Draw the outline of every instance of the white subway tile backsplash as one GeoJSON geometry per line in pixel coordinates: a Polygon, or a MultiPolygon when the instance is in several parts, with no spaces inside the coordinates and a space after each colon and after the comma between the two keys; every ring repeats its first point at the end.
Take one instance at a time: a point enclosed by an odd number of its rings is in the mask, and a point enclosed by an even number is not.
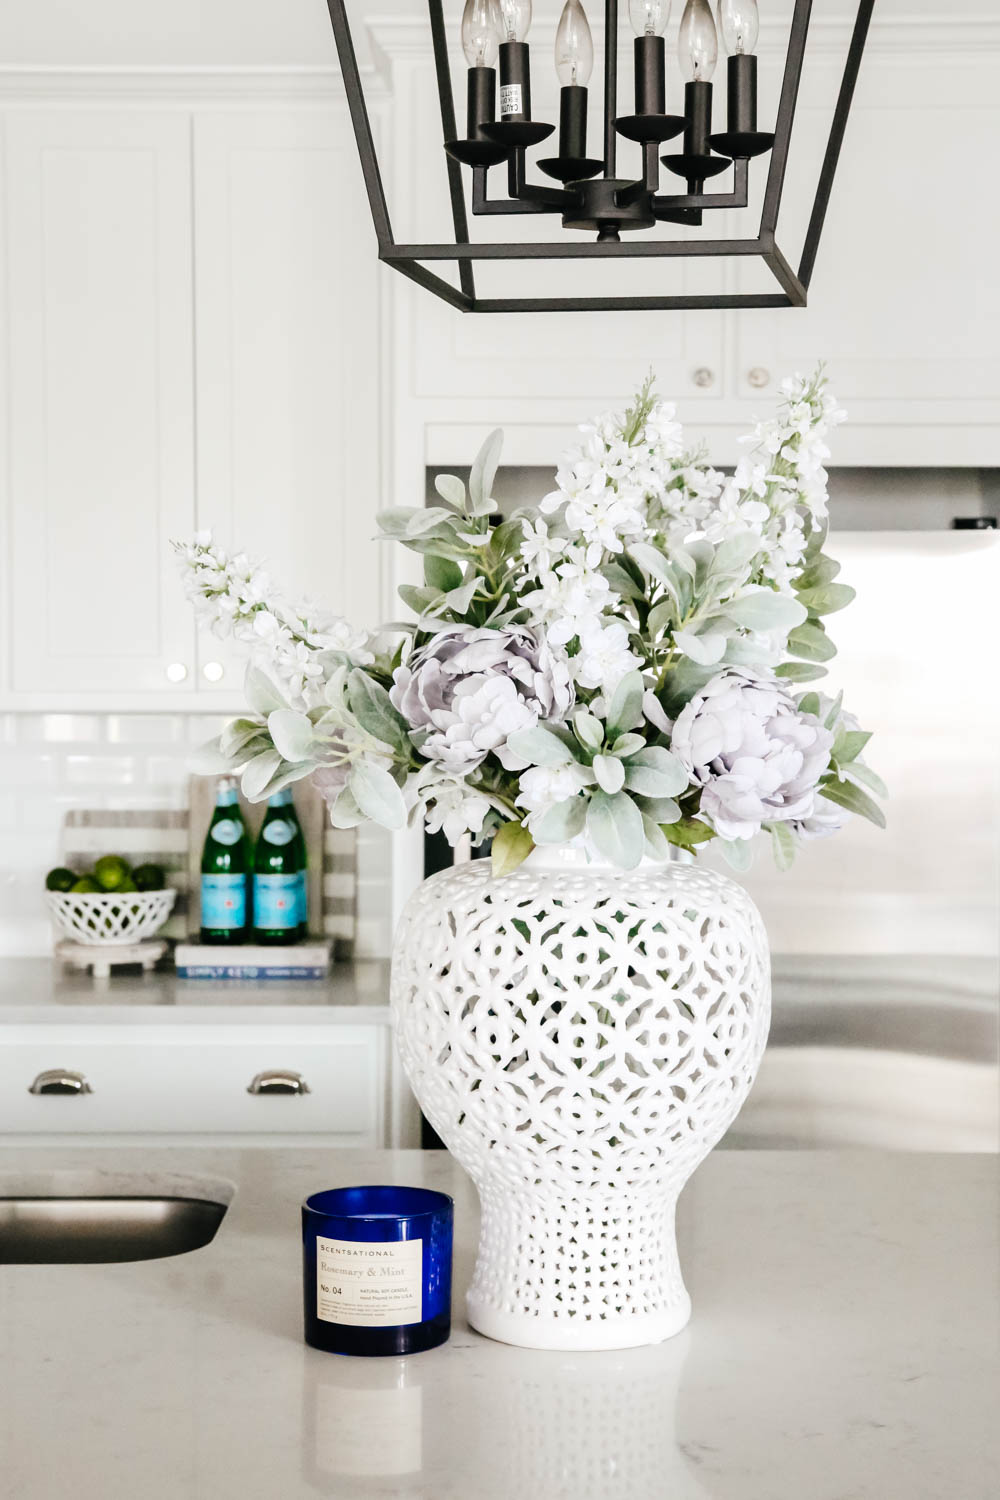
{"type": "Polygon", "coordinates": [[[59,770],[57,757],[52,752],[35,753],[9,750],[0,755],[0,773],[6,786],[17,794],[42,788],[56,788],[59,770]]]}
{"type": "MultiPolygon", "coordinates": [[[[222,729],[228,717],[214,714],[42,714],[12,713],[0,717],[0,956],[33,955],[51,951],[51,936],[43,895],[45,873],[62,859],[62,826],[70,809],[119,810],[186,807],[191,754],[222,729]]],[[[390,895],[392,838],[377,828],[361,828],[358,838],[358,928],[354,951],[358,958],[385,957],[391,949],[390,895]]]]}
{"type": "Polygon", "coordinates": [[[158,714],[125,714],[106,716],[106,737],[110,745],[163,745],[182,742],[186,736],[186,718],[180,715],[158,714]]]}
{"type": "Polygon", "coordinates": [[[15,731],[19,743],[26,744],[43,743],[54,744],[97,744],[103,739],[103,721],[101,715],[44,713],[17,716],[15,731]]]}
{"type": "Polygon", "coordinates": [[[74,754],[65,756],[65,780],[68,785],[83,787],[101,787],[128,786],[135,783],[137,776],[137,762],[135,758],[108,754],[74,754]]]}

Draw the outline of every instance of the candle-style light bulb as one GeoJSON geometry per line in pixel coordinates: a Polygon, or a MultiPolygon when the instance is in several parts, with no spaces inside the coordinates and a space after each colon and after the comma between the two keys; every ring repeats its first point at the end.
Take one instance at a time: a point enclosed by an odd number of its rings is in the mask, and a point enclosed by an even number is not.
{"type": "Polygon", "coordinates": [[[560,83],[564,86],[585,86],[591,78],[594,60],[594,52],[591,30],[580,0],[566,0],[558,26],[555,39],[555,66],[560,83]]]}
{"type": "Polygon", "coordinates": [[[719,0],[719,20],[726,52],[731,56],[752,54],[756,46],[759,30],[759,18],[757,0],[719,0]]]}
{"type": "Polygon", "coordinates": [[[532,15],[531,0],[497,0],[500,18],[500,28],[502,40],[509,42],[524,42],[531,23],[532,15]]]}
{"type": "Polygon", "coordinates": [[[707,0],[688,0],[681,21],[678,43],[678,56],[682,74],[687,82],[707,82],[711,80],[718,57],[718,45],[715,23],[707,0]]]}
{"type": "Polygon", "coordinates": [[[630,0],[629,11],[631,25],[636,36],[662,36],[669,22],[672,0],[630,0]]]}
{"type": "Polygon", "coordinates": [[[499,44],[498,17],[495,0],[466,0],[461,25],[462,44],[467,63],[471,67],[492,67],[495,63],[499,44]]]}

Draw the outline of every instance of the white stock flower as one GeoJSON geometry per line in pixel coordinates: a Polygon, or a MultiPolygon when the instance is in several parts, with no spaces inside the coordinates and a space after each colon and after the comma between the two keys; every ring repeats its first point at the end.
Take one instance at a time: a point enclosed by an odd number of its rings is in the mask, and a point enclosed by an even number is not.
{"type": "Polygon", "coordinates": [[[421,774],[413,779],[420,782],[417,794],[425,809],[425,828],[430,833],[443,832],[451,847],[456,847],[467,833],[475,838],[482,834],[484,822],[491,809],[491,804],[487,796],[460,779],[435,777],[429,778],[421,774]]]}
{"type": "Polygon", "coordinates": [[[570,544],[566,538],[550,536],[547,523],[539,517],[532,521],[526,518],[522,520],[522,540],[520,546],[520,555],[527,566],[536,574],[542,574],[551,571],[557,559],[566,551],[570,544]]]}
{"type": "Polygon", "coordinates": [[[230,556],[212,541],[210,532],[199,532],[191,542],[174,544],[181,565],[185,589],[199,616],[219,638],[232,637],[247,647],[253,661],[267,671],[292,700],[311,706],[312,689],[322,685],[328,670],[315,656],[322,651],[341,651],[355,667],[370,665],[374,660],[367,633],[357,630],[341,617],[287,602],[273,588],[266,572],[242,553],[230,556]]]}
{"type": "Polygon", "coordinates": [[[585,787],[593,783],[593,775],[587,767],[574,761],[552,766],[532,767],[521,772],[519,779],[519,790],[515,802],[526,811],[525,822],[530,831],[539,818],[553,806],[576,796],[585,787]]]}
{"type": "Polygon", "coordinates": [[[583,625],[579,633],[580,649],[577,655],[570,659],[571,670],[578,685],[587,689],[599,689],[609,698],[620,682],[629,672],[642,665],[642,660],[629,649],[629,630],[622,622],[615,620],[605,624],[598,620],[590,620],[583,625]]]}
{"type": "Polygon", "coordinates": [[[758,832],[762,824],[810,819],[814,814],[819,779],[827,768],[834,737],[815,716],[801,713],[794,699],[777,678],[732,666],[711,679],[682,710],[675,722],[670,746],[702,788],[699,813],[723,839],[748,839],[758,832]]]}
{"type": "Polygon", "coordinates": [[[532,587],[521,596],[521,602],[528,608],[532,622],[543,627],[552,646],[564,646],[587,625],[597,620],[605,608],[618,601],[605,577],[591,568],[578,550],[568,552],[555,568],[531,581],[532,587]]]}

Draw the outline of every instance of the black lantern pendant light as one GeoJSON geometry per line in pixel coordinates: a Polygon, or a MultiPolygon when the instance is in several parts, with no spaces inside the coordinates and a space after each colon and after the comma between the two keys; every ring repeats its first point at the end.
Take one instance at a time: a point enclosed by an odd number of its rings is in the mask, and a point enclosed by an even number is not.
{"type": "Polygon", "coordinates": [[[427,0],[455,241],[444,244],[397,244],[393,237],[344,0],[327,0],[382,259],[464,312],[804,306],[875,0],[859,2],[798,269],[794,271],[776,243],[776,229],[813,0],[794,0],[774,131],[757,129],[757,0],[718,0],[718,29],[708,0],[685,0],[677,36],[677,59],[684,82],[682,114],[668,112],[666,33],[672,0],[628,0],[633,29],[633,114],[619,115],[619,0],[605,0],[602,156],[588,156],[588,88],[594,64],[593,40],[582,0],[565,0],[555,37],[555,64],[560,90],[556,153],[531,162],[527,155],[555,133],[555,124],[532,118],[530,43],[532,0],[466,0],[459,29],[468,70],[465,136],[457,133],[443,0],[427,0]],[[775,291],[718,294],[634,295],[626,290],[611,296],[483,297],[477,294],[473,269],[478,261],[728,257],[760,257],[778,283],[775,291]],[[747,209],[752,159],[768,157],[760,219],[755,237],[728,239],[665,237],[661,225],[701,226],[713,211],[747,209]],[[472,242],[469,233],[469,209],[474,217],[543,214],[559,218],[566,237],[556,241],[472,242]],[[725,130],[713,130],[713,79],[718,59],[720,29],[727,58],[725,130]],[[641,146],[641,173],[622,176],[616,163],[619,136],[641,146]],[[455,288],[424,263],[457,262],[460,286],[455,288]],[[498,195],[491,168],[504,178],[504,191],[498,195]],[[532,164],[549,180],[529,181],[532,164]]]}

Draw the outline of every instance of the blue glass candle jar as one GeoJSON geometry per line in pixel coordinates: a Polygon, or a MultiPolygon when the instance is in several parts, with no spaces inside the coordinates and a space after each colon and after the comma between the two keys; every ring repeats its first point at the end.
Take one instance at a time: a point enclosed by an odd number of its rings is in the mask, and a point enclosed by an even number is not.
{"type": "Polygon", "coordinates": [[[443,1344],[450,1335],[453,1199],[442,1193],[420,1188],[385,1186],[335,1188],[311,1195],[302,1206],[305,1338],[309,1345],[329,1352],[370,1356],[411,1354],[443,1344]]]}

